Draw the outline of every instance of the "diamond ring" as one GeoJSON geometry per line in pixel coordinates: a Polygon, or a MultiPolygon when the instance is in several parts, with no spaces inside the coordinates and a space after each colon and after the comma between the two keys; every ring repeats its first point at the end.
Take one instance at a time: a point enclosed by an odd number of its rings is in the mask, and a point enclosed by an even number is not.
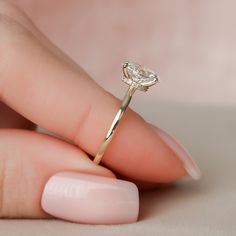
{"type": "Polygon", "coordinates": [[[114,119],[100,148],[93,161],[98,164],[100,163],[105,152],[108,147],[123,116],[130,102],[133,95],[136,90],[147,91],[149,87],[154,85],[159,81],[158,77],[155,73],[148,69],[144,68],[138,64],[131,62],[125,62],[123,65],[123,76],[122,81],[123,81],[130,86],[129,87],[121,104],[120,108],[117,113],[114,119]]]}

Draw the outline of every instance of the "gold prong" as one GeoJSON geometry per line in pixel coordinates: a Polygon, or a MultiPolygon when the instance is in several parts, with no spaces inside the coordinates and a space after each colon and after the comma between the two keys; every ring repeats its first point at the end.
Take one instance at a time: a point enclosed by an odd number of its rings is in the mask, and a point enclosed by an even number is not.
{"type": "Polygon", "coordinates": [[[124,76],[128,79],[131,79],[127,70],[128,64],[128,62],[125,62],[123,65],[123,72],[124,76]]]}

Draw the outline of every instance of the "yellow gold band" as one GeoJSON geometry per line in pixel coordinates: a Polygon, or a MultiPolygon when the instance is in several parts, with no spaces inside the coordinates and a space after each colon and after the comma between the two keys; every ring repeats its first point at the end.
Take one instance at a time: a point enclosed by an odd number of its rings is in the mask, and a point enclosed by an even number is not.
{"type": "Polygon", "coordinates": [[[121,120],[131,100],[132,96],[136,89],[135,88],[130,86],[123,100],[119,110],[118,111],[115,117],[109,130],[108,131],[103,143],[100,148],[93,161],[98,164],[100,163],[105,152],[108,147],[109,143],[110,143],[121,120]]]}
{"type": "Polygon", "coordinates": [[[98,164],[100,163],[105,152],[108,147],[123,116],[129,104],[134,93],[137,89],[143,91],[147,91],[149,87],[157,83],[158,79],[157,75],[153,72],[147,69],[146,69],[135,63],[127,62],[123,64],[123,76],[122,80],[129,85],[129,87],[121,104],[120,108],[117,113],[114,119],[100,148],[93,161],[98,164]]]}

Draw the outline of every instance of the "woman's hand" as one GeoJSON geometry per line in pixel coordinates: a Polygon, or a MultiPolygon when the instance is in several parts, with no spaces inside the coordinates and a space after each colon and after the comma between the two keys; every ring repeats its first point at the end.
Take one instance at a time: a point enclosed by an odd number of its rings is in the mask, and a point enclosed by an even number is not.
{"type": "Polygon", "coordinates": [[[0,5],[0,142],[0,217],[26,217],[30,218],[49,217],[42,209],[40,204],[44,187],[49,178],[59,172],[70,171],[114,178],[115,174],[125,179],[133,181],[140,187],[144,188],[155,186],[159,183],[172,182],[187,175],[187,171],[194,176],[198,177],[198,170],[186,152],[169,136],[163,131],[148,124],[136,113],[129,108],[103,159],[103,163],[107,168],[94,164],[88,156],[95,156],[120,105],[120,101],[97,84],[75,63],[48,40],[19,9],[1,0],[0,5]],[[33,131],[36,124],[63,138],[63,140],[33,131]]]}

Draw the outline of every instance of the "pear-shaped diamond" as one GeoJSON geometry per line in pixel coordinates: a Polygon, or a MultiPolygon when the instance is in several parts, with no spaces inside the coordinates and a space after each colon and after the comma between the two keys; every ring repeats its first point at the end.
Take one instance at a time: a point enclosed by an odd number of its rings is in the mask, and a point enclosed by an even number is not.
{"type": "Polygon", "coordinates": [[[144,68],[140,65],[132,62],[127,62],[123,64],[123,75],[124,73],[122,80],[129,85],[135,87],[140,90],[143,91],[147,91],[148,88],[158,82],[158,76],[152,71],[148,69],[144,68]]]}

